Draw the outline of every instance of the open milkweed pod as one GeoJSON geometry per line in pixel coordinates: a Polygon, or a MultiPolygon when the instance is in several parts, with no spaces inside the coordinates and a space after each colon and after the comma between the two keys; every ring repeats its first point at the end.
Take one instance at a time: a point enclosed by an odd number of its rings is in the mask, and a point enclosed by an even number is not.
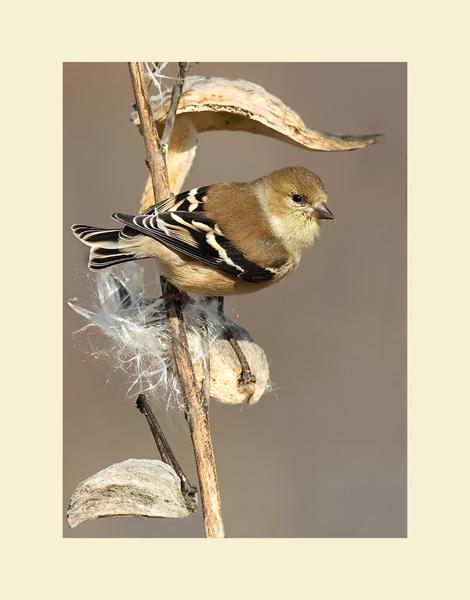
{"type": "MultiPolygon", "coordinates": [[[[197,131],[191,120],[184,115],[180,115],[175,120],[167,155],[167,165],[170,190],[176,194],[180,191],[193,163],[197,146],[197,131]]],[[[151,178],[149,175],[141,199],[139,208],[142,213],[148,208],[155,203],[151,178]]]]}
{"type": "MultiPolygon", "coordinates": [[[[243,80],[232,80],[216,77],[191,76],[186,78],[175,121],[169,155],[167,160],[171,190],[175,193],[179,193],[193,161],[197,143],[197,133],[212,130],[226,130],[245,131],[264,135],[308,150],[323,151],[348,151],[363,148],[380,140],[381,134],[349,135],[332,134],[308,128],[297,113],[287,106],[278,98],[268,92],[262,86],[243,80]]],[[[152,111],[158,127],[161,132],[170,105],[171,91],[166,91],[160,96],[151,98],[152,111]]],[[[151,186],[147,185],[141,201],[140,209],[144,210],[154,203],[151,186]]],[[[137,112],[132,112],[131,118],[135,125],[139,126],[139,118],[137,112]]]]}
{"type": "Polygon", "coordinates": [[[79,484],[70,499],[67,512],[68,523],[73,528],[85,521],[104,517],[121,516],[175,518],[184,518],[191,514],[181,491],[181,481],[172,467],[159,460],[151,459],[129,459],[109,466],[89,477],[79,484]]]}
{"type": "MultiPolygon", "coordinates": [[[[240,363],[229,341],[220,336],[210,343],[208,364],[209,370],[209,381],[208,390],[210,399],[226,404],[256,404],[265,393],[271,389],[268,360],[264,351],[259,345],[255,343],[248,332],[238,324],[225,318],[226,322],[230,324],[230,329],[234,338],[238,343],[248,362],[251,371],[255,378],[255,382],[246,386],[238,384],[242,372],[240,363]]],[[[207,374],[201,356],[192,361],[198,387],[203,390],[203,382],[207,374]]],[[[197,335],[194,331],[188,337],[188,342],[192,356],[199,356],[193,347],[200,342],[197,335]]]]}
{"type": "Polygon", "coordinates": [[[180,191],[193,163],[196,152],[197,142],[197,131],[190,118],[186,117],[184,114],[176,118],[168,150],[169,177],[170,189],[180,191]]]}

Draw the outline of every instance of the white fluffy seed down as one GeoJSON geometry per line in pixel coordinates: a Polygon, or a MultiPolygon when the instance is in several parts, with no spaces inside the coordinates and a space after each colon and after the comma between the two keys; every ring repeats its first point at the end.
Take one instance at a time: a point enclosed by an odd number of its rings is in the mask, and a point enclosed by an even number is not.
{"type": "MultiPolygon", "coordinates": [[[[173,363],[170,334],[167,323],[165,309],[161,300],[144,296],[143,269],[138,263],[130,262],[98,273],[94,281],[95,306],[92,311],[79,305],[75,299],[68,302],[70,307],[89,321],[79,332],[88,332],[92,328],[106,334],[90,343],[90,354],[94,357],[104,358],[117,370],[124,371],[129,377],[128,395],[134,398],[139,393],[145,393],[159,403],[166,402],[167,407],[183,408],[183,401],[173,363]]],[[[250,364],[251,369],[257,380],[249,404],[257,402],[266,390],[270,389],[268,363],[263,350],[253,342],[245,330],[227,319],[218,315],[215,303],[208,304],[202,300],[193,298],[183,309],[189,346],[198,384],[202,386],[206,365],[205,348],[209,347],[210,380],[209,387],[210,397],[225,403],[234,404],[247,402],[246,391],[237,386],[241,368],[229,343],[223,338],[224,324],[230,325],[250,364]]]]}

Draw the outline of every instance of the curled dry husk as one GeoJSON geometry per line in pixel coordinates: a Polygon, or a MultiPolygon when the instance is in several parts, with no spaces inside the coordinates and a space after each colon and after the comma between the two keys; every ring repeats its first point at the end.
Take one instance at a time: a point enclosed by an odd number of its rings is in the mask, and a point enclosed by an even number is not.
{"type": "MultiPolygon", "coordinates": [[[[348,151],[363,148],[378,141],[381,136],[377,134],[353,135],[342,135],[323,132],[308,128],[297,113],[287,106],[278,98],[268,92],[261,86],[245,80],[232,80],[216,77],[191,76],[186,79],[178,110],[169,151],[168,164],[170,187],[175,194],[179,192],[190,169],[195,155],[198,132],[217,130],[228,130],[245,131],[265,135],[308,150],[325,151],[348,151]]],[[[153,115],[161,132],[169,106],[171,93],[169,91],[151,99],[153,115]]],[[[148,181],[141,202],[140,209],[144,210],[154,203],[151,186],[148,181]]],[[[139,125],[138,113],[133,112],[131,118],[135,125],[139,125]]]]}
{"type": "Polygon", "coordinates": [[[89,477],[78,485],[70,499],[67,514],[69,526],[74,527],[85,521],[110,516],[126,516],[182,518],[190,514],[181,491],[181,481],[171,466],[159,460],[141,459],[129,459],[110,466],[89,477]]]}

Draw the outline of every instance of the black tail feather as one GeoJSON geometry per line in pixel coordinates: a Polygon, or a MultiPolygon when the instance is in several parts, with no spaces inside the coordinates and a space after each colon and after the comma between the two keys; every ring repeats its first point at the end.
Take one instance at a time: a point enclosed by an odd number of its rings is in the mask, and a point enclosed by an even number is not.
{"type": "Polygon", "coordinates": [[[72,230],[75,236],[90,247],[90,253],[88,266],[92,270],[98,270],[136,259],[136,254],[125,248],[126,242],[119,237],[121,229],[104,229],[83,225],[73,225],[72,230]]]}

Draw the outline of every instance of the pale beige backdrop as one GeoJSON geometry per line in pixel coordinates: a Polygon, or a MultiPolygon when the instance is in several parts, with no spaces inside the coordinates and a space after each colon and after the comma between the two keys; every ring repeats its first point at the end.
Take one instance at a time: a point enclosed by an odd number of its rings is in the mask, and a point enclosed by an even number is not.
{"type": "MultiPolygon", "coordinates": [[[[298,271],[276,287],[226,303],[268,353],[275,390],[253,407],[211,406],[211,419],[226,529],[229,537],[402,537],[406,535],[406,65],[402,63],[203,63],[193,66],[191,73],[243,78],[258,82],[298,112],[309,127],[333,132],[356,133],[384,132],[383,141],[367,149],[345,153],[314,153],[246,133],[214,132],[202,134],[188,187],[221,181],[251,179],[282,166],[298,164],[315,170],[325,183],[336,221],[325,224],[323,236],[305,257],[298,271]]],[[[146,175],[143,142],[128,119],[132,95],[127,67],[124,63],[67,63],[64,67],[64,300],[76,296],[87,303],[86,250],[68,231],[73,222],[112,226],[109,215],[118,209],[129,213],[136,208],[146,175]]],[[[64,507],[77,482],[111,463],[131,457],[155,457],[154,444],[144,419],[126,396],[125,378],[105,363],[93,361],[82,350],[87,340],[72,335],[84,322],[65,305],[64,312],[64,507]]],[[[204,534],[199,513],[184,520],[103,519],[63,531],[66,537],[195,537],[204,534]]],[[[161,422],[191,480],[197,481],[185,421],[178,414],[161,411],[161,422]]]]}

